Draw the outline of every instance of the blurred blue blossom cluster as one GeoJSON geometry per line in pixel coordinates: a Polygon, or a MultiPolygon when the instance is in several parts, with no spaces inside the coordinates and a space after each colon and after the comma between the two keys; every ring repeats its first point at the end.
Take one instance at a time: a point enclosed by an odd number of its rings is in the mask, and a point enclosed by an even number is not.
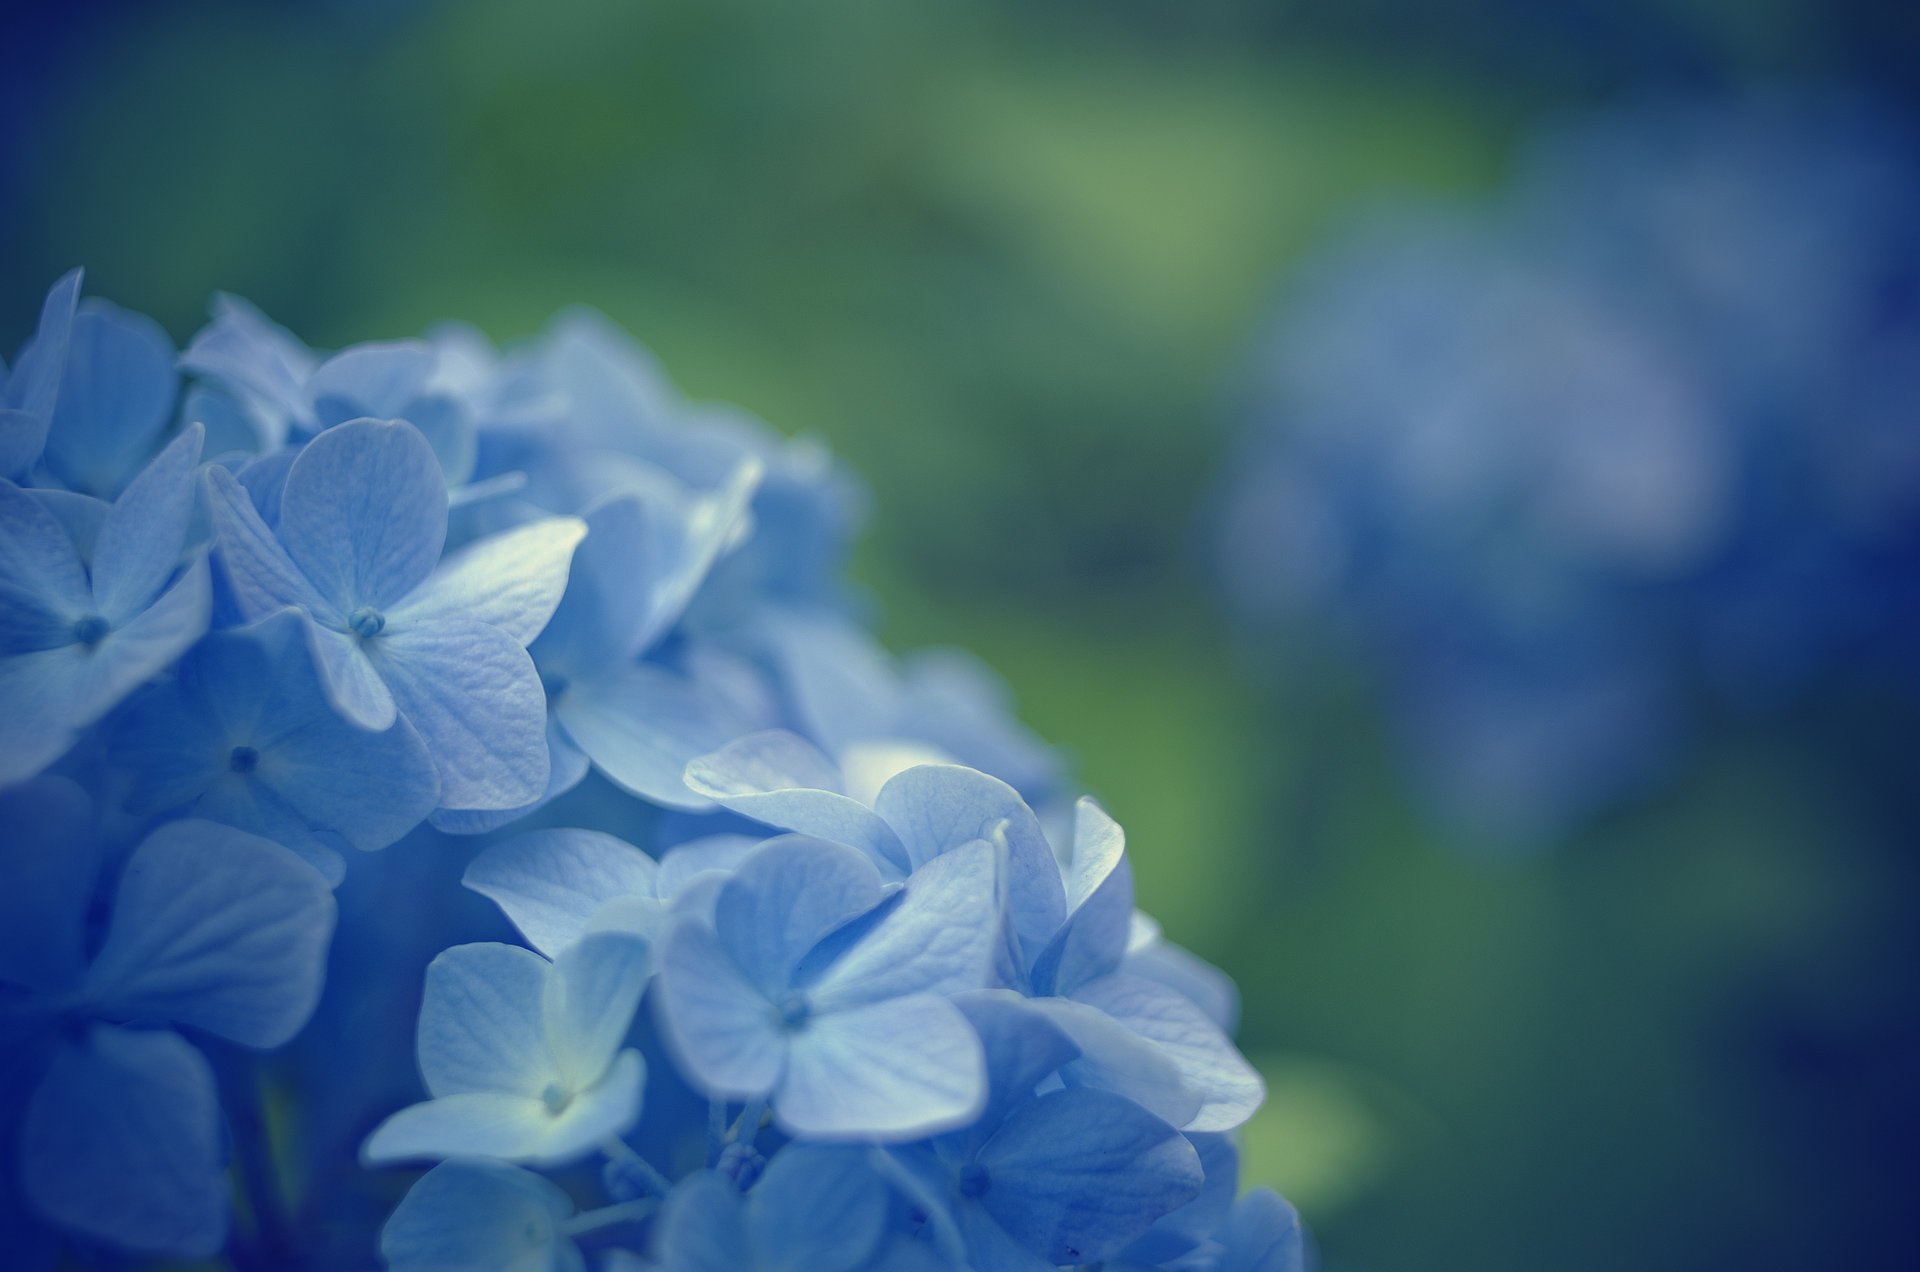
{"type": "Polygon", "coordinates": [[[1225,582],[1244,629],[1262,646],[1310,631],[1356,648],[1387,690],[1413,770],[1450,816],[1512,844],[1555,836],[1661,778],[1707,721],[1775,711],[1829,676],[1912,692],[1920,622],[1920,166],[1901,123],[1859,100],[1786,95],[1738,102],[1649,98],[1537,137],[1507,189],[1485,206],[1402,208],[1354,228],[1306,265],[1264,350],[1250,420],[1225,485],[1217,534],[1225,582]]]}
{"type": "Polygon", "coordinates": [[[1238,1000],[1227,977],[1167,942],[1137,910],[1121,831],[1092,800],[1069,801],[1056,757],[1016,725],[992,675],[951,651],[896,661],[875,644],[838,579],[860,492],[822,453],[738,415],[681,401],[644,356],[592,315],[574,315],[505,354],[461,327],[322,356],[231,297],[182,352],[151,321],[81,296],[78,272],[54,284],[33,335],[0,381],[0,1243],[9,1269],[220,1256],[236,1268],[365,1266],[378,1250],[393,1269],[1012,1269],[1066,1266],[1284,1272],[1305,1259],[1296,1215],[1271,1191],[1240,1192],[1233,1134],[1263,1100],[1262,1082],[1230,1042],[1238,1000]]]}

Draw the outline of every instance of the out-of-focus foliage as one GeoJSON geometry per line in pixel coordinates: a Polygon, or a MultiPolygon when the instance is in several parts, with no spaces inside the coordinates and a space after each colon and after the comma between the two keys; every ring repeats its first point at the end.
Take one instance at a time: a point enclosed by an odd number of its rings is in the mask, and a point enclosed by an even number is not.
{"type": "MultiPolygon", "coordinates": [[[[1336,1268],[1872,1267],[1908,1235],[1890,1205],[1912,1194],[1914,1115],[1903,1072],[1917,1042],[1895,970],[1912,965],[1910,811],[1864,808],[1849,795],[1863,770],[1898,789],[1882,738],[1813,758],[1773,737],[1719,739],[1663,800],[1555,857],[1491,871],[1434,850],[1442,834],[1416,818],[1350,685],[1313,711],[1268,719],[1237,676],[1187,535],[1227,428],[1223,391],[1288,262],[1363,202],[1486,190],[1527,118],[1645,79],[1740,82],[1777,72],[1890,77],[1912,59],[1912,6],[1845,3],[1524,4],[1517,0],[886,5],[882,3],[547,4],[48,6],[3,53],[8,160],[0,177],[0,347],[15,348],[47,279],[84,260],[94,286],[186,337],[211,285],[245,293],[322,344],[406,332],[459,313],[500,339],[532,331],[563,303],[590,302],[642,336],[685,386],[825,438],[877,491],[862,572],[895,646],[947,640],[978,650],[1006,676],[1035,731],[1078,752],[1085,779],[1130,830],[1141,888],[1172,936],[1230,969],[1245,987],[1244,1045],[1270,1063],[1271,1109],[1249,1132],[1249,1173],[1298,1194],[1336,1268]],[[1301,1146],[1307,1135],[1350,1146],[1343,1156],[1301,1146]]],[[[1848,717],[1829,703],[1808,728],[1848,717]]]]}

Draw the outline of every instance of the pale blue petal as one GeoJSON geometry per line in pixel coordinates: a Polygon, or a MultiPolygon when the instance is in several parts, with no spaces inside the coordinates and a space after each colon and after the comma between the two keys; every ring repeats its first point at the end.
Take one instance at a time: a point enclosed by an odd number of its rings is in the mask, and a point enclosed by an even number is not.
{"type": "Polygon", "coordinates": [[[840,793],[840,773],[816,748],[796,735],[777,730],[751,734],[689,763],[684,777],[688,788],[732,811],[773,826],[859,848],[892,872],[905,875],[909,869],[906,851],[884,819],[864,805],[840,793]]]}
{"type": "Polygon", "coordinates": [[[539,520],[478,541],[452,553],[425,583],[387,614],[390,627],[445,617],[479,620],[499,628],[524,646],[533,640],[550,619],[566,587],[571,556],[587,532],[586,523],[570,516],[539,520]]]}
{"type": "Polygon", "coordinates": [[[428,577],[440,558],[446,535],[447,491],[432,449],[418,430],[400,421],[356,420],[325,430],[304,448],[290,470],[282,498],[279,531],[288,555],[343,616],[364,605],[383,612],[395,606],[428,577]]]}
{"type": "Polygon", "coordinates": [[[1144,947],[1131,950],[1120,969],[1128,974],[1159,982],[1190,1000],[1224,1033],[1231,1035],[1237,1028],[1240,1001],[1237,986],[1225,972],[1181,947],[1165,940],[1155,940],[1144,947]]]}
{"type": "Polygon", "coordinates": [[[690,1175],[675,1187],[662,1207],[653,1238],[653,1248],[661,1268],[681,1272],[748,1272],[756,1266],[751,1260],[743,1214],[744,1200],[732,1181],[709,1169],[690,1175]]]}
{"type": "Polygon", "coordinates": [[[977,1202],[962,1200],[954,1208],[954,1219],[964,1239],[970,1268],[990,1268],[998,1272],[1042,1272],[1056,1267],[1057,1263],[1022,1244],[1002,1227],[988,1210],[977,1202]]]}
{"type": "Polygon", "coordinates": [[[1082,1055],[1061,1068],[1061,1076],[1068,1085],[1090,1087],[1122,1094],[1171,1125],[1181,1127],[1192,1121],[1203,1105],[1203,1096],[1186,1084],[1180,1065],[1167,1051],[1095,1007],[1059,997],[1030,1000],[1071,1038],[1082,1055]]]}
{"type": "Polygon", "coordinates": [[[193,817],[217,822],[272,841],[297,855],[324,878],[329,887],[337,888],[345,876],[345,859],[315,833],[308,821],[265,785],[229,772],[210,783],[190,810],[193,817]]]}
{"type": "Polygon", "coordinates": [[[553,704],[556,717],[572,739],[607,777],[623,788],[657,805],[691,811],[708,811],[713,805],[706,796],[694,793],[683,779],[689,763],[752,727],[725,695],[656,664],[642,663],[571,684],[559,692],[553,704]]]}
{"type": "Polygon", "coordinates": [[[1005,848],[1009,913],[1023,944],[1036,953],[1057,930],[1066,914],[1065,897],[1056,860],[1038,821],[1019,794],[1001,780],[962,766],[926,765],[908,769],[889,780],[876,797],[875,808],[899,836],[915,869],[959,845],[981,839],[1005,848]]]}
{"type": "Polygon", "coordinates": [[[108,513],[102,525],[93,553],[92,590],[97,612],[117,627],[149,603],[178,565],[194,514],[195,494],[194,472],[198,464],[204,435],[199,425],[189,425],[133,480],[108,513]]]}
{"type": "Polygon", "coordinates": [[[539,1097],[475,1091],[441,1097],[400,1110],[378,1126],[362,1148],[361,1158],[367,1164],[469,1157],[483,1157],[542,1166],[566,1165],[592,1153],[603,1138],[627,1131],[638,1118],[643,1071],[637,1051],[623,1052],[600,1083],[575,1095],[557,1114],[539,1097]]]}
{"type": "Polygon", "coordinates": [[[448,834],[463,835],[485,834],[512,824],[570,791],[584,780],[591,769],[591,762],[567,736],[549,712],[546,731],[549,771],[547,784],[541,795],[529,803],[513,809],[479,810],[454,810],[443,807],[435,809],[428,819],[432,825],[448,834]]]}
{"type": "Polygon", "coordinates": [[[212,605],[210,572],[204,557],[191,562],[175,582],[146,609],[108,632],[92,652],[92,672],[88,690],[75,699],[76,725],[90,724],[124,699],[133,689],[171,664],[208,630],[212,605]]]}
{"type": "Polygon", "coordinates": [[[985,1061],[978,1037],[954,1003],[931,995],[916,995],[839,1010],[816,1012],[789,1040],[787,1063],[772,1102],[776,1122],[791,1134],[808,1139],[900,1140],[918,1138],[963,1126],[979,1116],[987,1096],[985,1061]]]}
{"type": "Polygon", "coordinates": [[[57,400],[83,274],[76,268],[56,281],[45,298],[36,333],[20,353],[8,377],[0,385],[0,478],[14,477],[24,472],[41,455],[57,400]]]}
{"type": "Polygon", "coordinates": [[[1119,1249],[1165,1214],[1197,1197],[1204,1180],[1195,1149],[1175,1129],[1128,1100],[1104,1091],[1069,1089],[1042,1096],[1013,1112],[977,1157],[991,1182],[980,1203],[1006,1230],[1031,1249],[1044,1252],[1056,1263],[1096,1262],[1119,1249]]]}
{"type": "Polygon", "coordinates": [[[883,882],[873,864],[861,853],[838,844],[794,837],[775,840],[743,859],[719,893],[714,928],[741,970],[767,995],[776,999],[788,988],[799,962],[827,935],[876,906],[884,896],[883,882]]]}
{"type": "Polygon", "coordinates": [[[76,707],[92,694],[94,662],[92,652],[76,644],[0,658],[0,787],[34,776],[65,754],[77,737],[76,707]]]}
{"type": "Polygon", "coordinates": [[[326,627],[302,615],[303,633],[324,694],[330,705],[355,727],[379,733],[393,726],[400,711],[393,692],[370,656],[369,643],[357,636],[326,627]]]}
{"type": "Polygon", "coordinates": [[[62,1043],[28,1105],[20,1134],[21,1181],[30,1202],[47,1217],[76,1234],[128,1250],[193,1258],[214,1255],[226,1237],[228,1195],[219,1110],[212,1071],[200,1053],[176,1034],[93,1026],[84,1039],[62,1043]]]}
{"type": "Polygon", "coordinates": [[[0,891],[0,980],[39,990],[62,988],[80,973],[84,951],[85,921],[97,882],[99,857],[88,796],[65,778],[45,777],[0,790],[0,823],[7,831],[0,839],[0,877],[8,882],[0,891]]]}
{"type": "Polygon", "coordinates": [[[74,623],[92,613],[92,598],[80,555],[60,520],[29,492],[0,479],[0,655],[42,650],[69,644],[74,640],[74,623]]]}
{"type": "Polygon", "coordinates": [[[326,705],[326,700],[303,647],[289,652],[270,713],[264,722],[278,734],[261,750],[254,780],[277,795],[313,829],[335,833],[356,849],[373,852],[397,841],[418,825],[441,800],[436,768],[424,744],[408,721],[398,719],[384,731],[370,733],[329,712],[310,713],[309,704],[326,705]],[[296,711],[302,719],[298,727],[285,727],[296,711]]]}
{"type": "Polygon", "coordinates": [[[90,562],[99,533],[112,504],[88,495],[50,488],[31,488],[27,492],[60,523],[83,564],[90,562]]]}
{"type": "Polygon", "coordinates": [[[582,1272],[585,1263],[577,1247],[564,1235],[563,1224],[573,1214],[574,1204],[558,1186],[527,1171],[486,1162],[449,1162],[432,1168],[408,1191],[381,1232],[380,1251],[392,1272],[582,1272]]]}
{"type": "Polygon", "coordinates": [[[370,657],[403,714],[421,736],[439,769],[442,805],[457,809],[518,808],[543,793],[549,776],[545,698],[534,663],[520,644],[497,628],[481,622],[452,620],[419,625],[365,642],[370,657]]]}
{"type": "Polygon", "coordinates": [[[664,1039],[673,1051],[678,1067],[698,1090],[717,1098],[747,1099],[766,1095],[780,1077],[787,1045],[774,1004],[746,978],[713,932],[694,922],[683,922],[668,939],[662,953],[655,1000],[664,1039]]]}
{"type": "Polygon", "coordinates": [[[656,891],[663,898],[677,897],[703,876],[729,877],[746,856],[765,841],[753,836],[736,834],[706,836],[677,845],[667,850],[660,860],[656,891]]]}
{"type": "Polygon", "coordinates": [[[215,553],[241,616],[252,621],[289,606],[300,607],[329,622],[343,624],[346,616],[321,596],[313,584],[293,561],[263,520],[246,489],[227,471],[214,465],[205,471],[215,535],[215,553]]]}
{"type": "Polygon", "coordinates": [[[1222,1238],[1226,1250],[1217,1272],[1305,1272],[1307,1265],[1305,1235],[1295,1208],[1269,1188],[1257,1188],[1242,1196],[1232,1207],[1222,1238]]]}
{"type": "Polygon", "coordinates": [[[1130,863],[1121,857],[1089,898],[1077,908],[1033,965],[1033,983],[1039,992],[1070,995],[1082,984],[1115,971],[1125,957],[1132,929],[1134,897],[1130,863]]]}
{"type": "Polygon", "coordinates": [[[231,295],[217,294],[212,305],[213,321],[194,336],[180,358],[183,368],[210,377],[254,403],[271,446],[285,440],[290,423],[310,431],[313,421],[306,419],[303,386],[316,365],[311,351],[245,301],[231,295]]]}
{"type": "Polygon", "coordinates": [[[637,937],[613,932],[598,932],[583,936],[559,955],[547,979],[542,1003],[546,1040],[563,1087],[569,1091],[580,1091],[601,1079],[625,1039],[653,969],[649,944],[637,937]]]}
{"type": "Polygon", "coordinates": [[[653,896],[658,866],[643,851],[610,835],[591,830],[549,829],[529,832],[490,847],[468,864],[462,884],[494,901],[533,947],[552,959],[582,934],[588,919],[604,902],[623,896],[653,896]]]}
{"type": "Polygon", "coordinates": [[[909,878],[902,899],[821,976],[811,995],[823,1007],[853,1006],[911,993],[951,994],[987,986],[1002,931],[998,861],[992,845],[976,841],[935,858],[909,878]]]}
{"type": "Polygon", "coordinates": [[[954,1000],[980,1038],[986,1058],[989,1080],[989,1101],[976,1128],[980,1139],[991,1134],[1009,1109],[1031,1097],[1040,1082],[1082,1054],[1070,1037],[1041,1011],[1019,995],[1005,990],[977,990],[957,996],[954,1000]]]}
{"type": "Polygon", "coordinates": [[[331,356],[314,369],[305,386],[318,423],[324,428],[358,418],[405,419],[404,409],[423,390],[433,370],[434,356],[424,343],[409,340],[358,344],[331,356]]]}
{"type": "Polygon", "coordinates": [[[888,1219],[889,1188],[871,1166],[867,1148],[792,1143],[774,1155],[748,1197],[746,1224],[755,1259],[750,1266],[770,1272],[848,1272],[865,1264],[877,1247],[888,1219]]]}
{"type": "Polygon", "coordinates": [[[1070,912],[1077,910],[1087,902],[1120,864],[1124,855],[1125,837],[1122,829],[1092,798],[1084,797],[1076,801],[1075,812],[1073,851],[1065,882],[1067,907],[1070,912]]]}
{"type": "Polygon", "coordinates": [[[1227,1131],[1249,1119],[1264,1099],[1264,1083],[1221,1031],[1196,1005],[1172,989],[1142,978],[1120,974],[1090,982],[1076,991],[1075,999],[1104,1012],[1163,1049],[1179,1067],[1185,1084],[1203,1098],[1200,1110],[1181,1127],[1195,1131],[1227,1131]]]}
{"type": "Polygon", "coordinates": [[[181,414],[185,422],[201,424],[207,432],[206,454],[216,460],[259,453],[274,440],[255,413],[249,412],[226,393],[208,385],[193,385],[187,392],[181,414]]]}
{"type": "Polygon", "coordinates": [[[498,942],[454,946],[434,958],[427,969],[417,1035],[418,1062],[429,1093],[438,1098],[471,1093],[506,1093],[537,1099],[554,1076],[552,1058],[545,1041],[542,1003],[550,963],[530,951],[498,942]]]}
{"type": "Polygon", "coordinates": [[[161,826],[134,850],[121,873],[106,939],[85,978],[83,993],[103,1015],[184,1023],[252,1047],[275,1047],[291,1038],[304,1024],[318,1002],[335,915],[334,901],[323,877],[282,847],[243,832],[206,821],[186,820],[161,826]]]}
{"type": "Polygon", "coordinates": [[[147,454],[171,416],[178,385],[173,345],[161,328],[149,318],[92,299],[80,307],[72,324],[63,377],[44,454],[47,467],[72,489],[111,499],[147,454]]]}

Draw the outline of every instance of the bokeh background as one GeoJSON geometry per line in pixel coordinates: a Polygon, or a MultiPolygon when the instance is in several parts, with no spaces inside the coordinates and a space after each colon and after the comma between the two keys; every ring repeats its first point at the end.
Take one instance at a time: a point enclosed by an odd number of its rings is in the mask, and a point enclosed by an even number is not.
{"type": "Polygon", "coordinates": [[[636,332],[689,394],[742,404],[786,431],[820,437],[872,486],[871,523],[855,564],[895,648],[963,644],[1006,675],[1028,724],[1076,757],[1082,778],[1128,829],[1143,899],[1173,937],[1233,972],[1245,993],[1242,1044],[1267,1075],[1272,1099],[1247,1134],[1248,1175],[1289,1193],[1313,1226],[1327,1269],[1779,1269],[1920,1267],[1920,948],[1912,734],[1859,738],[1844,703],[1710,736],[1674,781],[1539,852],[1484,854],[1412,798],[1357,668],[1254,666],[1224,618],[1203,531],[1248,361],[1292,261],[1364,207],[1492,190],[1534,123],[1652,87],[1723,88],[1804,80],[1871,86],[1895,101],[1920,56],[1920,9],[1858,0],[1291,0],[1287,2],[774,0],[85,4],[10,4],[0,54],[0,347],[17,347],[51,278],[84,263],[90,292],[153,315],[184,340],[216,288],[240,293],[317,346],[409,334],[453,316],[508,340],[583,302],[636,332]]]}

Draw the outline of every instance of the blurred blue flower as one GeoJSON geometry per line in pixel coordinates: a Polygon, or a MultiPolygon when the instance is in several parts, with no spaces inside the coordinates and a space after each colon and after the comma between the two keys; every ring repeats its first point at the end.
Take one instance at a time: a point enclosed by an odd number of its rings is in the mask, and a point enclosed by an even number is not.
{"type": "Polygon", "coordinates": [[[1782,97],[1730,103],[1653,99],[1543,134],[1509,188],[1484,208],[1405,209],[1352,230],[1302,269],[1256,380],[1254,417],[1233,459],[1217,530],[1225,584],[1251,641],[1316,631],[1348,644],[1375,667],[1420,781],[1447,812],[1494,839],[1522,843],[1555,836],[1670,773],[1686,737],[1715,716],[1762,711],[1828,677],[1908,686],[1920,608],[1920,445],[1903,408],[1920,382],[1920,168],[1899,128],[1858,101],[1782,97]]]}

